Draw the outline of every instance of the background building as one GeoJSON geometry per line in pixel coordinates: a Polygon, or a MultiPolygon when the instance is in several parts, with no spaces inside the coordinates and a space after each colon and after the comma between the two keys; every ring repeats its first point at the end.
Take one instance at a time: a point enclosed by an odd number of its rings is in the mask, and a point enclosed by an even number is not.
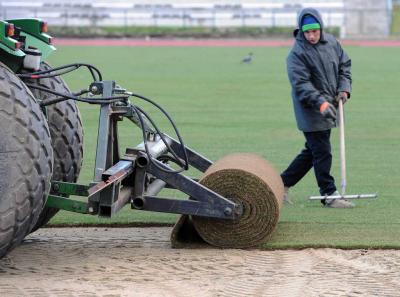
{"type": "Polygon", "coordinates": [[[392,10],[392,0],[313,0],[307,1],[285,0],[252,0],[248,1],[240,0],[196,0],[192,1],[174,0],[162,0],[150,1],[140,0],[124,1],[120,0],[114,1],[97,0],[93,1],[81,0],[58,1],[52,0],[26,0],[0,1],[0,13],[2,18],[16,18],[37,17],[47,20],[51,25],[68,26],[120,26],[124,27],[133,26],[159,26],[194,27],[296,27],[296,16],[299,10],[305,7],[314,7],[321,10],[326,27],[336,27],[340,29],[340,37],[345,38],[385,38],[390,34],[392,10]]]}

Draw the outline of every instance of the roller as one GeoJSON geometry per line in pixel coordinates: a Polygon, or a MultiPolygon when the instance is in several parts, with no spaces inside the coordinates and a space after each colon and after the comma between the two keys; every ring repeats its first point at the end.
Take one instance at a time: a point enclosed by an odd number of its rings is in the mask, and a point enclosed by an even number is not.
{"type": "Polygon", "coordinates": [[[227,156],[210,166],[201,179],[200,183],[221,195],[243,206],[243,214],[239,219],[234,221],[194,216],[190,217],[183,215],[178,219],[171,235],[172,246],[177,247],[185,240],[191,243],[204,241],[211,245],[223,248],[248,248],[257,246],[266,241],[274,231],[278,222],[283,200],[283,184],[279,174],[269,163],[259,156],[252,154],[233,154],[227,156]]]}

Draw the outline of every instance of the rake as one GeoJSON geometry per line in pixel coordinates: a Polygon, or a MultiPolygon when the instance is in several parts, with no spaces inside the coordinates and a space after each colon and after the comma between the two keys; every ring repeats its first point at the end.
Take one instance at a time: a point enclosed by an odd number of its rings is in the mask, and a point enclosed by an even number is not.
{"type": "Polygon", "coordinates": [[[345,144],[345,130],[344,117],[343,100],[341,97],[339,100],[339,113],[340,147],[340,155],[341,177],[341,191],[340,195],[335,195],[327,196],[329,195],[321,196],[312,196],[308,198],[311,200],[334,199],[358,199],[377,198],[377,193],[369,194],[360,194],[346,195],[346,188],[347,184],[346,179],[346,167],[345,144]]]}

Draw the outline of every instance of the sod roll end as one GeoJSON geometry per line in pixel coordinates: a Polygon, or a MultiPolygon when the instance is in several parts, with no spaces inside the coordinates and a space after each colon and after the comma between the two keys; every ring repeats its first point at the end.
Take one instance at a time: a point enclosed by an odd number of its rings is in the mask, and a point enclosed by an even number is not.
{"type": "Polygon", "coordinates": [[[224,248],[248,248],[257,246],[267,240],[274,230],[278,222],[283,200],[283,185],[280,176],[274,168],[265,160],[259,156],[252,154],[232,154],[221,159],[212,165],[205,173],[201,179],[200,183],[223,196],[243,206],[243,214],[239,219],[234,221],[219,219],[192,216],[192,222],[195,229],[203,240],[212,245],[224,248]]]}

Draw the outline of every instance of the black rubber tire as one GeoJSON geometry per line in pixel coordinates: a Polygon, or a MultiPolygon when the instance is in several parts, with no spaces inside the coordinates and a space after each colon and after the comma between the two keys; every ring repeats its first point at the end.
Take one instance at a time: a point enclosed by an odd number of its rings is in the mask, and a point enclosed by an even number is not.
{"type": "Polygon", "coordinates": [[[0,258],[19,244],[35,225],[44,206],[49,192],[53,165],[53,156],[49,128],[44,114],[30,91],[20,79],[8,68],[0,62],[0,258]]]}
{"type": "MultiPolygon", "coordinates": [[[[71,182],[76,182],[79,176],[83,158],[83,131],[80,113],[75,101],[69,100],[47,106],[47,112],[48,124],[50,129],[51,141],[54,153],[54,167],[52,180],[57,181],[71,182]]],[[[34,79],[25,79],[26,83],[48,88],[61,93],[70,93],[69,88],[61,77],[50,77],[52,78],[34,79]]],[[[58,209],[45,207],[42,212],[36,225],[32,230],[32,233],[47,223],[58,211],[58,209]]],[[[55,96],[46,92],[31,88],[32,93],[38,99],[43,100],[55,96]]],[[[40,68],[41,71],[51,69],[51,66],[44,61],[40,68]]]]}

